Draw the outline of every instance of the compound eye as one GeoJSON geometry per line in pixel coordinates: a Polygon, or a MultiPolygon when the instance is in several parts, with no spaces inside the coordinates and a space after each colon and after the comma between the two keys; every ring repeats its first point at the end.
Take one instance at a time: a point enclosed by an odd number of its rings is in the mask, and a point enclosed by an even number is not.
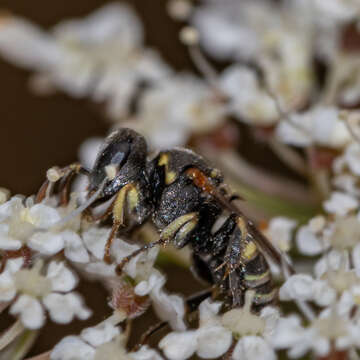
{"type": "Polygon", "coordinates": [[[126,161],[130,152],[130,144],[126,141],[113,141],[106,145],[103,149],[99,154],[96,160],[93,168],[90,174],[90,190],[94,190],[98,188],[105,178],[106,176],[106,172],[105,168],[109,165],[115,165],[119,170],[126,161]]]}

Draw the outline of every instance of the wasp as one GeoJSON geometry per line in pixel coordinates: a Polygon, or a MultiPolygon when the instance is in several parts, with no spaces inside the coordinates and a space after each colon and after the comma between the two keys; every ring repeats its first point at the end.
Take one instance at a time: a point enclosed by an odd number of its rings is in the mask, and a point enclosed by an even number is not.
{"type": "Polygon", "coordinates": [[[208,164],[203,157],[188,149],[176,148],[160,152],[149,158],[147,144],[143,136],[128,128],[120,128],[108,136],[98,154],[93,168],[89,171],[78,165],[70,167],[63,181],[67,185],[75,172],[85,172],[89,180],[89,197],[95,194],[96,200],[90,203],[86,210],[95,222],[112,216],[112,230],[106,245],[104,260],[111,263],[110,248],[113,240],[120,229],[129,229],[140,226],[151,219],[159,233],[159,241],[145,245],[123,260],[117,269],[120,274],[122,268],[130,259],[154,246],[172,244],[179,249],[190,245],[193,261],[193,269],[197,276],[219,289],[226,299],[230,299],[230,307],[240,307],[244,301],[244,293],[250,289],[254,291],[253,306],[258,309],[273,302],[276,297],[276,290],[273,285],[268,263],[264,255],[267,254],[280,265],[282,260],[280,253],[258,230],[234,203],[238,196],[233,195],[224,181],[222,173],[208,164]],[[91,211],[98,205],[111,203],[100,216],[91,215],[91,211]]]}

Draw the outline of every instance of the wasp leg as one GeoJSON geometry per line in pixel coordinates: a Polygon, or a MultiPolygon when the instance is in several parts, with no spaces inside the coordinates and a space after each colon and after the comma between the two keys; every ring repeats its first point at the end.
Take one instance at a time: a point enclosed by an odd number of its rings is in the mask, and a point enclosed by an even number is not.
{"type": "Polygon", "coordinates": [[[94,215],[91,210],[91,207],[89,207],[83,211],[83,215],[85,219],[89,222],[94,222],[103,221],[107,219],[112,213],[115,201],[116,201],[116,199],[111,202],[111,203],[106,209],[104,212],[98,215],[94,215]]]}
{"type": "Polygon", "coordinates": [[[162,230],[160,237],[158,241],[147,244],[135,251],[128,256],[122,259],[121,263],[117,266],[116,271],[119,274],[121,274],[123,268],[131,259],[135,257],[139,254],[152,248],[156,246],[168,244],[173,238],[176,242],[176,246],[180,247],[184,245],[185,240],[187,236],[195,227],[197,223],[198,219],[198,212],[194,212],[179,217],[172,222],[162,230]]]}
{"type": "MultiPolygon", "coordinates": [[[[207,289],[194,294],[186,298],[186,302],[187,312],[189,313],[193,312],[197,310],[201,302],[210,297],[212,293],[211,289],[207,289]]],[[[152,326],[144,333],[141,336],[139,343],[136,344],[132,350],[133,351],[137,351],[142,346],[148,343],[151,337],[159,331],[169,325],[167,321],[162,321],[152,326]]]]}
{"type": "Polygon", "coordinates": [[[121,276],[123,267],[132,259],[141,253],[146,251],[156,246],[163,245],[167,243],[167,240],[160,238],[159,240],[145,245],[135,251],[129,255],[123,258],[121,262],[117,265],[116,269],[116,273],[121,276]]]}
{"type": "Polygon", "coordinates": [[[70,197],[70,188],[75,176],[76,175],[80,174],[89,175],[89,170],[83,167],[80,163],[74,163],[62,169],[62,171],[64,175],[61,180],[59,188],[60,194],[60,205],[64,205],[65,206],[69,203],[70,197]]]}
{"type": "MultiPolygon", "coordinates": [[[[61,177],[60,190],[60,203],[65,206],[69,200],[69,191],[71,183],[73,179],[74,175],[81,173],[87,175],[89,174],[89,170],[88,170],[78,163],[74,163],[58,170],[61,177]]],[[[40,188],[36,196],[35,201],[38,203],[42,201],[46,196],[52,183],[47,179],[46,179],[40,188]]]]}
{"type": "Polygon", "coordinates": [[[120,227],[125,226],[125,221],[126,215],[132,212],[138,205],[139,201],[139,197],[138,192],[135,185],[130,183],[121,188],[111,206],[113,215],[113,225],[105,246],[104,259],[105,263],[111,263],[110,249],[113,242],[120,227]]]}

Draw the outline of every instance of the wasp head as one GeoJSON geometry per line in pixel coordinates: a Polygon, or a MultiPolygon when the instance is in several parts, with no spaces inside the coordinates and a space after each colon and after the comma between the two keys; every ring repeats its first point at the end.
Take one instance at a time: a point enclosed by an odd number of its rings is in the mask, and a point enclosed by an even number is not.
{"type": "Polygon", "coordinates": [[[94,165],[89,175],[90,184],[89,187],[89,194],[95,192],[101,185],[105,186],[100,197],[111,197],[121,189],[127,183],[136,181],[142,175],[146,165],[147,147],[145,139],[135,131],[127,128],[122,128],[115,131],[108,136],[105,141],[99,152],[94,165]],[[109,168],[114,174],[109,179],[109,168]]]}

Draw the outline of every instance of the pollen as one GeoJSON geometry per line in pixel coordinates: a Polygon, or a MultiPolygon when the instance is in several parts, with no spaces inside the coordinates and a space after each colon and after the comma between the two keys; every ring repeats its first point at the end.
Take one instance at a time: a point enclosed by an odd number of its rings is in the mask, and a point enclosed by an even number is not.
{"type": "Polygon", "coordinates": [[[8,189],[0,187],[0,204],[2,204],[6,202],[9,198],[10,195],[10,191],[8,189]]]}
{"type": "Polygon", "coordinates": [[[171,17],[176,20],[182,20],[182,21],[187,19],[191,13],[192,9],[192,5],[190,1],[184,0],[172,0],[168,2],[167,10],[168,12],[171,17]]]}
{"type": "Polygon", "coordinates": [[[180,39],[185,45],[189,46],[193,46],[198,44],[199,42],[199,34],[197,30],[193,27],[189,26],[185,27],[180,31],[180,39]]]}
{"type": "Polygon", "coordinates": [[[56,182],[60,179],[62,175],[59,168],[55,167],[51,167],[53,168],[48,169],[46,174],[47,178],[50,182],[56,182]]]}

